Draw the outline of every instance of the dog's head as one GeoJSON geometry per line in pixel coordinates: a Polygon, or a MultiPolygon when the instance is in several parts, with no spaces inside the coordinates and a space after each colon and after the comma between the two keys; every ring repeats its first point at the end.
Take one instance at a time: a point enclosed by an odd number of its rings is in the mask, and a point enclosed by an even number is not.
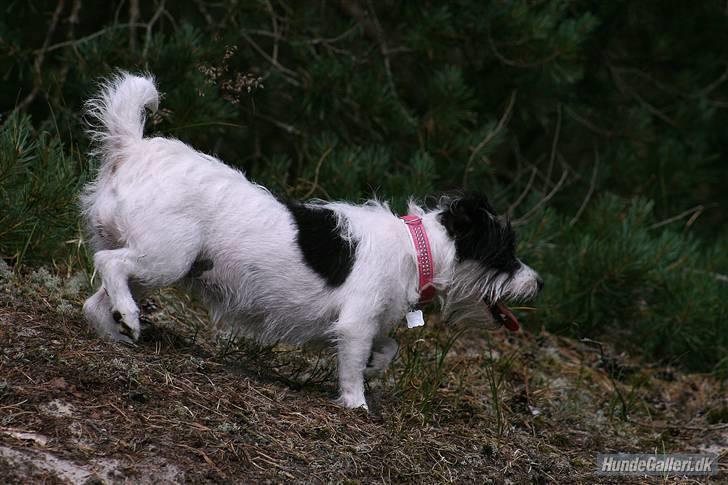
{"type": "Polygon", "coordinates": [[[440,203],[439,220],[454,243],[457,261],[453,273],[453,281],[445,296],[445,313],[475,307],[482,307],[485,302],[493,318],[513,330],[518,329],[518,321],[508,308],[505,302],[524,301],[535,296],[543,286],[543,281],[535,271],[518,259],[515,253],[516,237],[508,218],[497,215],[485,196],[470,195],[461,197],[443,198],[440,203]]]}

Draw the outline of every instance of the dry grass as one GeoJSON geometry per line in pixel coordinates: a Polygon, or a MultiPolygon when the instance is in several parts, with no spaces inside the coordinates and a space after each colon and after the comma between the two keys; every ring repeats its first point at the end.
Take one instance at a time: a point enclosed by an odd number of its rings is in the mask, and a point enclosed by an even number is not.
{"type": "MultiPolygon", "coordinates": [[[[683,374],[676,370],[640,366],[595,345],[542,333],[517,335],[469,327],[446,328],[432,317],[423,330],[397,330],[402,352],[392,369],[369,385],[372,412],[342,410],[331,402],[335,394],[332,359],[326,350],[304,351],[215,338],[204,325],[205,319],[189,300],[166,291],[145,304],[149,325],[136,349],[99,340],[87,329],[78,312],[86,291],[84,277],[59,278],[43,270],[17,277],[0,268],[0,476],[8,483],[77,481],[91,483],[275,481],[366,483],[370,482],[591,483],[597,452],[684,452],[710,449],[722,453],[722,480],[728,478],[725,468],[728,428],[719,418],[726,405],[725,390],[712,376],[683,374]]],[[[683,482],[678,478],[667,478],[659,483],[683,482]]]]}

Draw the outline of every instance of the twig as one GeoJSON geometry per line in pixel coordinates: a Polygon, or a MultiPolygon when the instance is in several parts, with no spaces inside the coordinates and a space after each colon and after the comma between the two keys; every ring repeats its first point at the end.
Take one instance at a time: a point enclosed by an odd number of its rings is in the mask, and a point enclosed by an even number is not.
{"type": "Polygon", "coordinates": [[[727,80],[728,80],[728,64],[720,77],[700,91],[698,95],[701,96],[706,96],[709,94],[727,80]]]}
{"type": "MultiPolygon", "coordinates": [[[[130,0],[129,9],[129,18],[130,24],[134,25],[138,22],[140,13],[139,0],[130,0]]],[[[133,25],[129,30],[129,48],[131,52],[136,52],[137,46],[136,29],[133,25]]]]}
{"type": "Polygon", "coordinates": [[[681,129],[677,122],[664,113],[659,109],[648,102],[643,98],[634,90],[630,88],[628,90],[633,96],[636,99],[641,103],[654,115],[676,129],[681,129]]]}
{"type": "Polygon", "coordinates": [[[662,221],[653,224],[647,227],[649,229],[653,229],[658,228],[676,221],[681,219],[689,215],[696,214],[700,214],[708,207],[716,206],[715,204],[708,206],[701,204],[678,214],[662,221]]]}
{"type": "Polygon", "coordinates": [[[568,174],[568,170],[564,169],[561,177],[550,193],[543,198],[536,204],[525,214],[520,218],[512,222],[513,226],[521,225],[527,222],[528,218],[536,212],[540,207],[546,203],[556,194],[563,184],[566,179],[568,174]]]}
{"type": "Polygon", "coordinates": [[[620,133],[605,129],[594,124],[589,120],[576,113],[575,111],[567,106],[564,107],[566,112],[570,117],[584,126],[591,131],[606,137],[609,138],[617,137],[621,137],[630,138],[629,134],[620,133]]]}
{"type": "Polygon", "coordinates": [[[533,166],[529,180],[525,188],[521,193],[517,199],[511,204],[507,210],[507,213],[509,216],[513,214],[514,210],[520,205],[530,191],[536,176],[537,172],[537,168],[533,166]]]}
{"type": "Polygon", "coordinates": [[[34,85],[31,91],[23,100],[18,103],[13,111],[19,111],[24,109],[33,102],[39,91],[42,83],[41,69],[45,59],[45,55],[50,52],[49,47],[50,41],[56,29],[63,9],[65,5],[65,0],[59,0],[53,15],[45,38],[42,47],[34,52],[36,55],[34,62],[34,68],[36,73],[34,85]]]}
{"type": "MultiPolygon", "coordinates": [[[[301,43],[305,43],[313,45],[316,45],[320,43],[327,44],[331,44],[336,43],[352,34],[354,32],[360,27],[359,24],[354,24],[354,25],[342,33],[335,37],[331,38],[319,38],[301,41],[301,43]]],[[[387,51],[390,53],[394,52],[394,50],[387,51]]]]}
{"type": "MultiPolygon", "coordinates": [[[[605,368],[606,374],[611,383],[614,390],[620,400],[622,407],[622,416],[625,420],[629,420],[628,415],[628,405],[614,377],[612,372],[605,368]]],[[[605,354],[604,347],[601,342],[588,338],[580,338],[580,342],[588,345],[595,346],[599,349],[600,357],[602,364],[606,364],[608,360],[605,354]]]]}
{"type": "Polygon", "coordinates": [[[556,152],[559,139],[560,135],[562,120],[562,106],[560,102],[557,107],[557,121],[550,154],[549,163],[545,179],[547,184],[550,181],[556,156],[556,152]]]}
{"type": "Polygon", "coordinates": [[[120,0],[122,1],[119,1],[115,9],[114,10],[114,14],[112,24],[115,25],[119,23],[119,18],[121,10],[124,6],[125,4],[125,0],[120,0]]]}
{"type": "Polygon", "coordinates": [[[279,33],[277,18],[274,10],[272,5],[269,0],[266,0],[266,4],[271,16],[271,20],[274,36],[273,51],[272,56],[273,60],[277,62],[278,60],[279,40],[281,37],[279,33]]]}
{"type": "Polygon", "coordinates": [[[174,17],[175,16],[172,16],[168,9],[163,9],[163,14],[167,19],[174,29],[176,31],[178,30],[178,26],[177,22],[174,17]]]}
{"type": "Polygon", "coordinates": [[[186,129],[193,128],[205,127],[210,126],[220,126],[234,128],[244,128],[244,125],[233,123],[218,121],[210,121],[212,122],[207,122],[193,123],[169,128],[169,131],[174,132],[186,129]]]}
{"type": "Polygon", "coordinates": [[[668,116],[659,109],[648,102],[638,93],[634,89],[627,85],[619,73],[619,69],[607,61],[607,66],[612,73],[618,86],[623,91],[625,91],[638,101],[645,106],[648,111],[671,126],[677,129],[681,129],[677,122],[668,116]]]}
{"type": "Polygon", "coordinates": [[[65,0],[59,0],[56,9],[53,14],[50,25],[45,38],[42,48],[38,52],[38,54],[34,62],[34,67],[37,73],[40,74],[40,72],[50,40],[56,29],[60,16],[65,4],[65,0]]]}
{"type": "MultiPolygon", "coordinates": [[[[281,35],[267,30],[257,29],[243,29],[246,33],[280,40],[289,42],[292,45],[307,45],[330,44],[336,43],[342,40],[358,30],[361,27],[357,22],[342,33],[332,38],[317,38],[311,39],[291,40],[281,35]]],[[[398,48],[387,51],[390,53],[396,53],[407,48],[398,48]]]]}
{"type": "Polygon", "coordinates": [[[557,50],[544,59],[533,62],[518,62],[507,58],[498,50],[492,37],[490,24],[487,29],[487,35],[490,47],[496,58],[506,65],[523,69],[535,68],[554,60],[561,53],[557,50]]]}
{"type": "MultiPolygon", "coordinates": [[[[82,4],[82,0],[74,0],[69,17],[67,21],[69,25],[67,35],[67,40],[72,41],[75,35],[75,28],[79,21],[79,15],[82,4]]],[[[66,62],[60,72],[58,84],[62,86],[66,79],[71,66],[71,62],[66,62]]]]}
{"type": "Polygon", "coordinates": [[[291,84],[295,86],[300,86],[300,83],[297,79],[297,74],[293,71],[281,65],[279,61],[273,58],[260,47],[245,31],[241,31],[240,34],[254,49],[272,65],[278,69],[284,75],[283,77],[291,84]]]}
{"type": "Polygon", "coordinates": [[[254,116],[269,122],[285,131],[286,132],[293,135],[302,136],[303,134],[299,129],[292,125],[284,123],[271,117],[262,114],[258,112],[252,112],[254,116]]]}
{"type": "Polygon", "coordinates": [[[362,27],[369,38],[377,42],[380,42],[380,38],[382,34],[379,30],[377,24],[370,19],[367,12],[354,0],[340,0],[341,7],[345,13],[356,21],[362,27]]]}
{"type": "Polygon", "coordinates": [[[728,423],[715,425],[694,426],[678,423],[675,424],[647,423],[629,418],[627,421],[631,423],[639,426],[660,429],[684,429],[708,432],[709,431],[719,430],[728,428],[728,423]]]}
{"type": "Polygon", "coordinates": [[[372,0],[368,0],[368,9],[372,14],[374,25],[376,26],[377,40],[384,63],[386,75],[391,92],[397,97],[397,94],[392,74],[389,51],[383,29],[378,19],[375,8],[371,1],[372,0]]]}
{"type": "Polygon", "coordinates": [[[504,112],[494,129],[489,132],[485,137],[473,150],[466,164],[464,172],[462,186],[466,186],[468,174],[472,163],[479,152],[486,146],[498,135],[510,118],[517,96],[517,89],[514,89],[511,93],[510,99],[504,112]]]}
{"type": "MultiPolygon", "coordinates": [[[[28,401],[27,399],[24,400],[17,403],[1,406],[0,405],[0,410],[3,410],[8,409],[14,407],[20,407],[20,406],[28,401]]],[[[30,378],[31,382],[36,383],[31,379],[30,378]]]]}
{"type": "MultiPolygon", "coordinates": [[[[341,0],[340,3],[342,9],[347,15],[356,20],[370,39],[376,42],[383,60],[386,78],[389,89],[393,96],[399,101],[399,97],[397,92],[391,67],[390,54],[391,52],[387,45],[385,33],[378,19],[375,7],[371,0],[367,0],[368,9],[364,9],[356,0],[341,0]]],[[[405,112],[400,103],[398,103],[403,112],[405,112]]]]}
{"type": "Polygon", "coordinates": [[[205,19],[208,24],[208,25],[212,26],[214,25],[214,21],[212,17],[208,11],[203,1],[201,0],[195,0],[195,4],[197,5],[198,9],[205,19]]]}
{"type": "Polygon", "coordinates": [[[594,149],[595,153],[595,158],[593,170],[591,179],[589,189],[582,203],[574,217],[569,221],[569,226],[573,226],[577,222],[588,203],[593,193],[595,188],[598,170],[599,162],[600,162],[599,153],[597,148],[595,145],[594,149]]]}
{"type": "Polygon", "coordinates": [[[180,443],[177,445],[194,452],[201,456],[208,465],[217,473],[220,478],[227,479],[226,475],[222,471],[209,457],[202,449],[197,449],[192,447],[185,444],[180,443]]]}
{"type": "Polygon", "coordinates": [[[728,283],[728,275],[702,270],[694,269],[690,269],[688,270],[694,273],[703,274],[713,277],[716,281],[724,282],[722,283],[728,283]]]}
{"type": "Polygon", "coordinates": [[[308,199],[315,191],[318,186],[319,176],[321,167],[324,161],[332,151],[335,145],[330,145],[325,151],[320,158],[316,166],[315,171],[314,180],[310,189],[304,196],[303,199],[308,199]]]}
{"type": "Polygon", "coordinates": [[[155,12],[153,16],[147,24],[146,27],[145,44],[142,53],[142,58],[146,58],[149,47],[151,45],[152,29],[154,25],[158,20],[161,16],[165,9],[165,0],[161,0],[158,8],[155,12]]]}
{"type": "Polygon", "coordinates": [[[127,415],[117,406],[112,402],[107,403],[112,407],[129,422],[131,422],[131,421],[127,415]]]}
{"type": "MultiPolygon", "coordinates": [[[[125,23],[123,24],[118,24],[110,26],[94,33],[77,39],[64,41],[51,46],[46,49],[46,53],[48,53],[72,45],[77,45],[94,39],[111,31],[121,29],[132,27],[132,24],[125,23]]],[[[133,24],[134,27],[145,27],[148,25],[144,23],[133,24]]],[[[37,52],[41,49],[34,51],[37,52]]]]}

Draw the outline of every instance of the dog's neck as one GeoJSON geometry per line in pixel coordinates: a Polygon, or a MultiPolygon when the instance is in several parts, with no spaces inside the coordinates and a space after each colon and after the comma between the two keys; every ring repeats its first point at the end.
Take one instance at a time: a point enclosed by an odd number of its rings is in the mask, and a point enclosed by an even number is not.
{"type": "Polygon", "coordinates": [[[438,291],[446,291],[450,285],[456,261],[455,243],[450,237],[439,219],[440,209],[426,212],[419,207],[411,205],[408,213],[420,217],[424,228],[428,237],[431,251],[434,270],[434,284],[438,291]]]}

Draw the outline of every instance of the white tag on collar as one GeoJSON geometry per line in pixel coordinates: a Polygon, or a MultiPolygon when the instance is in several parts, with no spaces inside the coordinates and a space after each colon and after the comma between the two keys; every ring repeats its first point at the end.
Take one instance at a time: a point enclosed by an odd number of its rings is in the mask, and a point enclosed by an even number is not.
{"type": "Polygon", "coordinates": [[[407,328],[413,328],[423,326],[425,323],[422,310],[414,310],[406,313],[407,328]]]}

